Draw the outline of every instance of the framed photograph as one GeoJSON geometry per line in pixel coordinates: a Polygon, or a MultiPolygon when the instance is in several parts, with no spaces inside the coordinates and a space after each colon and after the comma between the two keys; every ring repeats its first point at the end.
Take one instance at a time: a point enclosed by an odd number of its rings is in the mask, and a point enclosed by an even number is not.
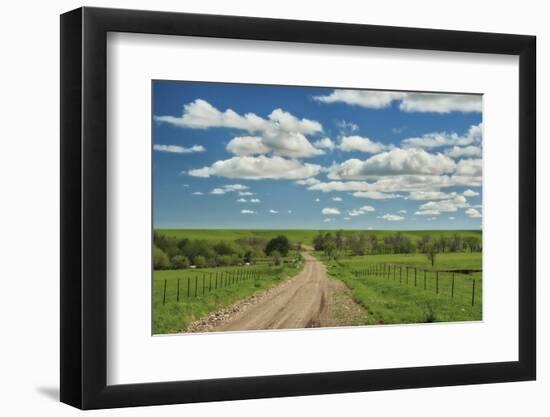
{"type": "Polygon", "coordinates": [[[533,380],[536,374],[535,36],[126,10],[82,8],[61,15],[61,402],[85,409],[213,401],[533,380]]]}

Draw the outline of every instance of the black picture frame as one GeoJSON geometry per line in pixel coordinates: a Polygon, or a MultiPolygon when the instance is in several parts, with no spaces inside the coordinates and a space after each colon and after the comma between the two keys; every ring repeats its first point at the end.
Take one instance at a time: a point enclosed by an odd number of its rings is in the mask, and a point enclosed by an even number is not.
{"type": "Polygon", "coordinates": [[[536,81],[536,38],[532,36],[273,19],[95,8],[84,7],[61,15],[61,358],[61,401],[82,409],[90,409],[292,396],[534,380],[536,376],[536,81]],[[121,32],[327,44],[516,55],[519,59],[519,271],[519,361],[505,362],[265,376],[107,386],[107,180],[106,41],[108,32],[121,32]]]}

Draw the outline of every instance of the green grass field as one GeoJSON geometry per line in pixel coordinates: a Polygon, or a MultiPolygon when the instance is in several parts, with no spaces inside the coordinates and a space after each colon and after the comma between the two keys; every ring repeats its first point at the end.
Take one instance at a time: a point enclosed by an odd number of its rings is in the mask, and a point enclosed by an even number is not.
{"type": "MultiPolygon", "coordinates": [[[[293,243],[301,242],[311,246],[314,237],[319,233],[319,230],[309,230],[285,229],[270,230],[222,229],[218,230],[210,229],[155,229],[159,232],[169,237],[209,240],[236,240],[240,238],[255,237],[266,239],[270,239],[280,235],[285,235],[293,243]]],[[[425,231],[421,230],[415,230],[413,231],[402,231],[403,235],[412,239],[417,240],[426,234],[432,237],[447,236],[451,236],[456,233],[463,238],[473,236],[481,238],[481,230],[429,230],[425,231]]],[[[365,230],[370,234],[374,234],[380,239],[390,235],[393,235],[398,231],[394,230],[365,230]]],[[[343,230],[344,235],[357,232],[359,230],[343,230]]],[[[325,230],[333,233],[337,230],[325,230]]]]}
{"type": "Polygon", "coordinates": [[[153,334],[174,333],[183,331],[190,323],[226,306],[248,297],[256,292],[269,288],[285,279],[296,275],[302,268],[302,263],[292,264],[286,264],[279,266],[264,265],[244,267],[220,267],[216,268],[155,271],[153,277],[153,334]],[[179,302],[178,299],[178,279],[179,281],[179,302]],[[164,289],[166,281],[166,296],[164,289]]]}
{"type": "Polygon", "coordinates": [[[481,253],[446,253],[437,255],[433,268],[424,254],[380,255],[344,258],[336,261],[328,261],[320,254],[316,255],[327,264],[330,275],[342,280],[352,290],[353,298],[368,311],[368,324],[388,324],[463,321],[478,321],[482,319],[482,273],[461,274],[455,273],[453,292],[453,270],[482,270],[481,253]],[[426,272],[426,282],[424,285],[424,269],[426,272]],[[475,303],[472,307],[472,292],[475,303]],[[475,279],[475,289],[471,283],[475,279]],[[413,272],[416,267],[416,280],[413,272]],[[446,271],[438,274],[434,271],[446,271]]]}

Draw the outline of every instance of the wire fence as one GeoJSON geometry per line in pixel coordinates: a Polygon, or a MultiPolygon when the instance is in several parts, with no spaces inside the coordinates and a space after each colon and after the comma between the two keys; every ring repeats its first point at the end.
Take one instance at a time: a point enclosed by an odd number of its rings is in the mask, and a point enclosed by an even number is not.
{"type": "Polygon", "coordinates": [[[242,268],[240,269],[205,272],[200,272],[188,274],[179,278],[172,278],[158,279],[154,281],[155,291],[155,298],[160,301],[164,305],[170,301],[180,302],[184,299],[197,298],[219,290],[231,288],[246,283],[255,282],[271,275],[270,272],[271,268],[242,268]]]}
{"type": "Polygon", "coordinates": [[[466,274],[452,271],[430,270],[413,266],[394,264],[378,263],[373,264],[361,269],[354,269],[352,272],[356,279],[362,279],[368,282],[369,279],[383,279],[401,285],[413,287],[425,291],[432,291],[439,295],[448,296],[452,299],[459,298],[468,301],[472,307],[477,303],[481,303],[481,280],[466,274]]]}

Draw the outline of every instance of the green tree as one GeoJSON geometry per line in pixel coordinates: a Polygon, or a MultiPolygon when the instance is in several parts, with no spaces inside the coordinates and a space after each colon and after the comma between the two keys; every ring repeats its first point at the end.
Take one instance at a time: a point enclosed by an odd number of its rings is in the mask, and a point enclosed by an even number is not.
{"type": "Polygon", "coordinates": [[[282,261],[281,253],[279,251],[275,250],[273,250],[270,255],[272,259],[274,265],[278,266],[281,265],[282,261]]]}
{"type": "Polygon", "coordinates": [[[186,256],[182,255],[175,255],[171,260],[172,268],[177,269],[185,269],[189,267],[190,263],[189,259],[186,256]]]}
{"type": "Polygon", "coordinates": [[[284,257],[286,257],[290,248],[290,246],[287,236],[280,235],[270,240],[267,245],[265,251],[266,255],[270,256],[273,251],[277,251],[284,257]]]}
{"type": "Polygon", "coordinates": [[[430,239],[430,241],[424,246],[424,250],[427,257],[430,261],[433,268],[434,265],[436,256],[439,252],[439,249],[437,243],[430,239]]]}
{"type": "Polygon", "coordinates": [[[168,257],[166,253],[161,249],[155,245],[153,247],[153,260],[154,270],[157,270],[166,269],[170,267],[170,262],[168,257]]]}
{"type": "Polygon", "coordinates": [[[206,259],[205,257],[201,255],[197,255],[194,259],[194,265],[198,268],[202,268],[206,266],[206,259]]]}

